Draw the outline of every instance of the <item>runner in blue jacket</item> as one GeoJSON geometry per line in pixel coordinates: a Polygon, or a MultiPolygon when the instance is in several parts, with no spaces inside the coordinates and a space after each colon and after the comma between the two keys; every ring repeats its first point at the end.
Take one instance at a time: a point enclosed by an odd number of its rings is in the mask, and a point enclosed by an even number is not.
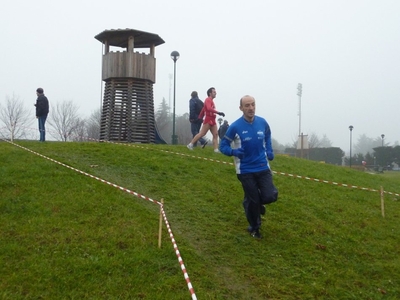
{"type": "Polygon", "coordinates": [[[244,193],[243,205],[249,225],[248,230],[253,237],[260,238],[261,214],[265,214],[265,205],[276,201],[278,197],[278,192],[273,183],[271,170],[268,161],[272,161],[274,157],[271,141],[271,131],[267,121],[263,118],[255,115],[255,99],[251,96],[247,95],[241,98],[239,107],[244,115],[230,125],[225,135],[220,143],[220,150],[223,154],[234,157],[237,176],[242,185],[244,193]]]}

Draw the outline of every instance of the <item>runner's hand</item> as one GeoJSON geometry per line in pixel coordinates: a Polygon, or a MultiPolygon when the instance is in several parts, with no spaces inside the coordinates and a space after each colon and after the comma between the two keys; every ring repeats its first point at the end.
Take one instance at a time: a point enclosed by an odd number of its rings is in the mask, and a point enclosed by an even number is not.
{"type": "Polygon", "coordinates": [[[239,158],[243,158],[244,154],[244,150],[242,148],[238,148],[236,149],[232,149],[232,155],[239,158]]]}

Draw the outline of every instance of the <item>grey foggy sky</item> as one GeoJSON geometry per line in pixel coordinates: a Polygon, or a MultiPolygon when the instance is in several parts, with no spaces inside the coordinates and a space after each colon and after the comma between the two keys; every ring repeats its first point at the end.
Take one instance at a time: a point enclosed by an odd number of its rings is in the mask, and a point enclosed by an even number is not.
{"type": "Polygon", "coordinates": [[[188,111],[188,101],[193,90],[198,90],[200,98],[205,99],[207,88],[214,86],[217,91],[216,105],[218,110],[225,112],[227,120],[231,122],[242,115],[238,108],[240,97],[248,93],[256,98],[258,115],[265,117],[271,126],[273,137],[281,144],[291,143],[297,136],[299,128],[297,84],[303,84],[301,129],[305,134],[316,133],[320,138],[324,134],[338,147],[347,152],[349,148],[349,125],[353,125],[353,143],[363,134],[374,139],[385,133],[385,142],[391,145],[399,141],[400,51],[400,1],[344,0],[326,1],[322,0],[284,1],[257,0],[239,1],[197,1],[177,0],[172,2],[159,0],[151,1],[100,0],[96,1],[26,1],[14,0],[2,5],[0,62],[1,66],[0,103],[13,94],[19,96],[34,113],[35,89],[42,86],[51,103],[72,99],[80,108],[81,115],[85,117],[101,105],[101,66],[102,44],[93,37],[106,29],[130,28],[157,34],[167,43],[156,47],[157,69],[157,81],[154,87],[155,110],[164,98],[172,101],[170,76],[173,72],[173,62],[170,57],[172,50],[178,50],[181,56],[177,62],[176,113],[180,115],[188,111]]]}

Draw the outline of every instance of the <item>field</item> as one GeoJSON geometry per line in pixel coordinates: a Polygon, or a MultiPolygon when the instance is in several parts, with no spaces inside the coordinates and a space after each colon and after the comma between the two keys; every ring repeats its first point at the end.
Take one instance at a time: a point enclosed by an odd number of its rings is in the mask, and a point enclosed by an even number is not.
{"type": "Polygon", "coordinates": [[[255,240],[246,233],[247,224],[242,206],[243,193],[232,164],[232,158],[213,153],[210,147],[190,151],[184,146],[93,143],[18,141],[14,144],[0,140],[0,299],[188,299],[192,298],[203,299],[400,299],[400,196],[400,172],[370,174],[347,168],[278,155],[271,164],[280,199],[267,207],[262,226],[263,239],[255,240]],[[164,202],[165,218],[163,222],[161,248],[157,247],[161,198],[164,202]],[[385,191],[383,216],[379,190],[382,186],[385,191]],[[178,248],[185,270],[181,268],[173,242],[178,248]]]}

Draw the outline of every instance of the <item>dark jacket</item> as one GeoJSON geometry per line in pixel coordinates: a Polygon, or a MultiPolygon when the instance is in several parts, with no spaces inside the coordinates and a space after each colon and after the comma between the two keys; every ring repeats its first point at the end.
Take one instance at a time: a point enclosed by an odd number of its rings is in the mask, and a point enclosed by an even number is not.
{"type": "Polygon", "coordinates": [[[49,103],[47,97],[42,94],[43,95],[39,95],[36,101],[36,116],[38,117],[43,116],[47,116],[49,112],[49,103]]]}
{"type": "Polygon", "coordinates": [[[224,137],[227,130],[229,126],[229,124],[224,122],[219,128],[218,130],[218,134],[220,139],[224,139],[222,138],[224,137]]]}
{"type": "Polygon", "coordinates": [[[198,119],[199,115],[200,112],[196,110],[198,106],[196,104],[197,101],[202,101],[197,97],[194,98],[191,98],[189,101],[189,119],[191,123],[202,123],[203,121],[202,119],[198,119]]]}

